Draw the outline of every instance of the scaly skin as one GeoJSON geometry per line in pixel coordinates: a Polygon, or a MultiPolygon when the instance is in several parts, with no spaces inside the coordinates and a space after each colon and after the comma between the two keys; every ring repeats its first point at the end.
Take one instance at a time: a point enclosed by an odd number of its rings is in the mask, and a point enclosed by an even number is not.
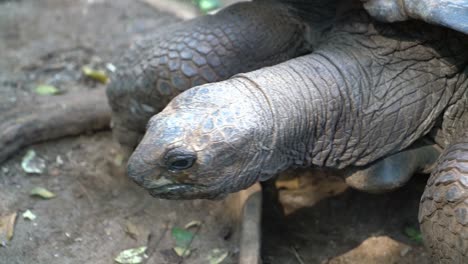
{"type": "Polygon", "coordinates": [[[432,255],[434,263],[455,263],[457,264],[468,263],[468,93],[464,93],[462,99],[448,109],[444,115],[441,134],[444,134],[447,141],[443,142],[447,145],[443,153],[440,157],[434,169],[421,199],[421,203],[419,213],[419,219],[424,240],[432,255]]]}
{"type": "MultiPolygon", "coordinates": [[[[258,180],[264,180],[292,166],[321,166],[340,169],[352,166],[364,166],[381,159],[405,149],[429,132],[445,113],[453,118],[442,124],[442,128],[452,128],[463,107],[468,89],[468,37],[449,30],[417,23],[392,25],[385,25],[374,22],[361,12],[356,12],[351,15],[345,15],[321,41],[321,45],[311,54],[274,66],[243,74],[239,74],[226,81],[193,88],[176,97],[161,113],[151,118],[145,136],[131,157],[128,166],[128,175],[156,197],[171,199],[219,198],[249,186],[258,180]]],[[[468,176],[468,171],[464,169],[468,149],[467,135],[447,149],[433,174],[423,197],[420,216],[423,234],[436,263],[467,263],[467,238],[468,187],[465,183],[468,176]]],[[[380,189],[382,182],[393,188],[391,182],[373,181],[372,174],[360,182],[362,190],[373,185],[380,189]]],[[[407,164],[412,172],[418,166],[432,163],[434,154],[417,165],[407,164]]],[[[403,172],[398,185],[403,184],[410,172],[403,172]]],[[[447,138],[454,138],[452,133],[447,133],[447,138]]],[[[380,171],[371,167],[368,172],[380,171]]]]}
{"type": "Polygon", "coordinates": [[[441,157],[436,168],[430,178],[421,200],[419,215],[422,233],[426,244],[430,250],[435,263],[459,264],[468,263],[468,135],[466,132],[464,137],[459,140],[455,143],[447,148],[441,157]]]}
{"type": "Polygon", "coordinates": [[[250,71],[262,67],[276,64],[309,52],[312,44],[310,39],[306,39],[306,34],[310,31],[294,10],[288,6],[275,3],[252,2],[254,3],[241,3],[231,6],[212,16],[205,16],[174,25],[154,34],[128,51],[117,65],[119,69],[107,91],[112,111],[113,132],[120,143],[130,147],[135,147],[144,132],[149,118],[163,109],[174,96],[194,86],[224,80],[237,73],[250,71]]]}
{"type": "MultiPolygon", "coordinates": [[[[113,111],[114,132],[121,143],[132,147],[138,141],[150,116],[160,111],[176,95],[192,86],[223,80],[237,73],[249,71],[291,59],[318,47],[314,53],[276,66],[237,76],[225,82],[198,87],[179,96],[163,112],[152,119],[148,127],[148,132],[129,162],[129,175],[146,188],[155,196],[174,199],[215,198],[247,187],[257,180],[264,180],[288,167],[312,165],[339,168],[367,165],[369,169],[360,171],[356,187],[363,190],[380,190],[402,185],[418,166],[430,164],[434,155],[421,159],[407,158],[406,148],[437,125],[435,140],[446,149],[433,173],[421,202],[420,219],[424,237],[436,263],[467,263],[468,242],[468,201],[467,166],[468,136],[459,121],[467,121],[467,37],[447,30],[420,24],[383,25],[370,21],[365,14],[343,15],[343,9],[337,7],[340,20],[322,39],[322,34],[331,20],[335,4],[328,1],[283,0],[278,2],[260,1],[233,6],[216,15],[200,18],[167,28],[131,49],[119,64],[118,75],[107,91],[113,111]],[[396,165],[382,166],[388,161],[402,161],[404,167],[393,178],[387,174],[396,165]]],[[[76,134],[91,127],[95,129],[105,127],[109,116],[102,97],[96,96],[89,105],[70,100],[72,108],[50,119],[49,110],[57,101],[17,122],[7,122],[4,140],[0,140],[0,160],[26,144],[69,134],[76,134]],[[96,110],[80,112],[98,104],[96,110]]],[[[374,18],[389,22],[415,18],[442,25],[467,33],[467,1],[401,0],[395,1],[367,0],[364,6],[374,18]]]]}
{"type": "Polygon", "coordinates": [[[244,188],[260,179],[266,179],[291,166],[321,166],[340,169],[351,165],[362,166],[390,154],[403,150],[428,132],[448,105],[467,89],[466,64],[468,60],[467,37],[449,30],[418,24],[385,25],[370,21],[366,14],[360,12],[343,18],[324,39],[322,45],[313,53],[275,66],[236,76],[224,82],[196,87],[175,98],[162,113],[152,118],[145,136],[129,161],[129,175],[157,196],[172,199],[214,197],[244,188]],[[173,148],[196,159],[193,167],[182,170],[169,170],[168,155],[177,157],[177,153],[165,153],[173,148]]]}

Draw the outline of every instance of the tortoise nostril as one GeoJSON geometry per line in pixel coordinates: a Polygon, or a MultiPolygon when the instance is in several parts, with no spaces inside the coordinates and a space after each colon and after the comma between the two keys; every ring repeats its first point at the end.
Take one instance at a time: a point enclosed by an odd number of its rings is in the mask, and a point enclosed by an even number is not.
{"type": "Polygon", "coordinates": [[[129,178],[130,178],[137,183],[141,185],[146,179],[154,173],[154,168],[149,167],[140,157],[133,155],[132,155],[129,160],[127,166],[127,174],[129,178]]]}
{"type": "Polygon", "coordinates": [[[142,159],[138,156],[132,156],[129,161],[127,167],[127,172],[128,176],[135,182],[141,186],[147,189],[152,189],[160,187],[166,185],[176,183],[172,179],[166,178],[163,174],[162,176],[160,171],[157,166],[150,166],[142,159]]]}
{"type": "Polygon", "coordinates": [[[140,183],[144,180],[143,179],[140,173],[138,172],[137,167],[138,167],[133,160],[134,159],[130,159],[127,165],[127,173],[128,177],[132,179],[134,181],[138,183],[140,183]]]}

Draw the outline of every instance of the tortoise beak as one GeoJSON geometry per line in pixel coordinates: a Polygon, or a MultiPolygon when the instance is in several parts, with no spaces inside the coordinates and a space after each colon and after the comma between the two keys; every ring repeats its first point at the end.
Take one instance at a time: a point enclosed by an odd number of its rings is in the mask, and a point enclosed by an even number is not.
{"type": "Polygon", "coordinates": [[[175,195],[189,191],[192,191],[194,188],[194,186],[190,184],[168,184],[150,189],[149,191],[152,196],[158,197],[171,195],[175,195]]]}
{"type": "Polygon", "coordinates": [[[127,175],[135,182],[146,189],[151,189],[160,187],[166,185],[176,183],[168,178],[163,176],[158,166],[150,164],[146,162],[138,155],[135,152],[130,158],[128,162],[127,169],[127,175]]]}
{"type": "Polygon", "coordinates": [[[220,200],[226,197],[228,193],[219,193],[207,192],[203,190],[205,186],[201,186],[192,184],[170,184],[162,186],[152,189],[150,189],[149,192],[153,197],[165,199],[175,200],[179,200],[184,199],[184,200],[193,199],[199,199],[220,200]]]}

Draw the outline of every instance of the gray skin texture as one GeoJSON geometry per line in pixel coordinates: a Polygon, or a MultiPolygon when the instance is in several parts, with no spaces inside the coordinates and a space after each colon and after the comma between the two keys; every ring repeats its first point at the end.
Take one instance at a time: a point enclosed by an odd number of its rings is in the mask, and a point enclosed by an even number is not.
{"type": "MultiPolygon", "coordinates": [[[[375,21],[361,8],[351,11],[346,8],[337,8],[337,19],[330,19],[328,11],[316,13],[322,19],[313,19],[314,11],[304,20],[306,11],[289,13],[298,8],[289,8],[279,5],[281,12],[287,11],[302,29],[300,46],[314,51],[300,58],[302,51],[288,54],[295,58],[271,67],[261,68],[276,63],[264,62],[255,65],[260,70],[236,75],[227,81],[198,86],[179,95],[160,113],[151,118],[144,137],[130,159],[128,166],[129,176],[156,197],[171,199],[221,198],[227,194],[247,187],[259,180],[265,180],[290,167],[301,166],[318,166],[351,171],[347,181],[353,187],[367,191],[389,190],[403,185],[413,172],[420,170],[433,171],[422,199],[419,217],[424,238],[436,263],[468,263],[468,179],[467,160],[468,154],[467,115],[468,63],[467,36],[457,32],[419,22],[386,24],[375,21]],[[415,146],[414,142],[428,135],[444,150],[440,151],[437,146],[415,146]],[[327,17],[325,24],[318,22],[327,17]]],[[[161,94],[156,76],[165,71],[166,61],[148,70],[148,56],[162,48],[151,49],[149,43],[147,48],[136,49],[127,77],[141,78],[146,81],[131,81],[120,87],[121,78],[109,92],[112,104],[121,99],[121,112],[114,106],[116,121],[122,116],[132,119],[138,111],[125,112],[133,98],[139,108],[149,104],[156,113],[176,93],[161,94]],[[156,93],[158,102],[152,102],[143,94],[156,93]]],[[[179,41],[166,36],[162,40],[170,43],[179,41]]],[[[116,126],[135,128],[123,121],[116,126]]],[[[139,122],[141,126],[151,114],[147,113],[139,122]]],[[[232,57],[222,57],[223,63],[230,63],[232,57]]],[[[211,28],[211,23],[202,22],[201,27],[211,28]]],[[[272,51],[267,49],[259,49],[261,55],[272,51]]],[[[250,70],[237,68],[231,74],[250,70]]],[[[284,1],[295,6],[299,1],[284,1]]],[[[252,40],[257,40],[257,35],[251,33],[252,40]]],[[[239,50],[238,56],[249,50],[239,50]]],[[[203,75],[199,71],[194,77],[203,75]]],[[[191,21],[185,26],[190,29],[191,21]]],[[[174,73],[183,71],[175,68],[174,73]]]]}
{"type": "Polygon", "coordinates": [[[358,167],[348,168],[342,172],[346,182],[349,186],[358,190],[365,191],[371,193],[379,193],[391,191],[404,186],[411,178],[416,173],[430,173],[434,167],[437,160],[441,153],[440,147],[435,144],[428,142],[417,142],[409,148],[374,162],[363,167],[358,167]]]}
{"type": "Polygon", "coordinates": [[[438,161],[436,167],[429,179],[421,200],[421,204],[419,210],[419,220],[422,233],[426,246],[430,249],[434,262],[439,263],[467,263],[468,259],[468,146],[468,126],[463,126],[463,134],[445,150],[438,161]]]}
{"type": "Polygon", "coordinates": [[[173,97],[193,86],[224,80],[240,72],[247,72],[266,66],[273,65],[310,52],[320,33],[330,22],[330,13],[334,13],[334,5],[324,8],[316,3],[321,10],[309,23],[305,23],[296,8],[271,1],[265,2],[260,1],[251,3],[241,3],[231,6],[212,16],[204,16],[162,29],[131,47],[115,64],[120,68],[107,90],[107,94],[112,111],[112,121],[113,133],[118,141],[123,145],[134,148],[144,133],[146,125],[151,116],[161,111],[173,97]],[[313,24],[313,28],[308,27],[313,24]]]}
{"type": "MultiPolygon", "coordinates": [[[[436,263],[468,263],[468,171],[465,164],[468,156],[468,142],[466,133],[468,41],[466,36],[451,30],[419,22],[384,24],[372,19],[359,4],[357,10],[350,10],[350,1],[343,1],[349,5],[344,7],[317,1],[286,1],[282,4],[270,1],[259,1],[232,8],[221,15],[186,22],[131,49],[124,58],[119,72],[108,92],[113,112],[114,130],[120,142],[132,145],[136,143],[148,119],[181,91],[198,84],[200,78],[207,82],[219,81],[241,72],[226,81],[198,86],[179,95],[160,113],[150,118],[144,138],[129,160],[128,175],[156,197],[171,199],[219,198],[249,186],[259,180],[265,180],[290,167],[301,166],[317,166],[350,171],[347,183],[360,190],[375,192],[390,190],[403,185],[415,171],[433,171],[422,199],[419,217],[424,238],[436,263]],[[222,47],[235,44],[239,47],[219,54],[216,40],[202,52],[197,49],[200,45],[190,46],[192,39],[203,44],[217,28],[226,35],[222,47]],[[426,135],[430,136],[439,146],[413,144],[426,135]],[[217,78],[204,78],[207,64],[217,78]],[[214,53],[219,57],[218,67],[209,63],[214,53]],[[180,76],[192,80],[185,86],[180,86],[180,76]],[[195,71],[187,72],[187,61],[197,66],[195,71]],[[189,46],[193,57],[182,51],[189,46]]],[[[400,6],[382,5],[373,11],[371,4],[380,1],[366,1],[365,9],[379,20],[392,21],[416,18],[462,30],[442,22],[411,15],[415,7],[404,10],[405,16],[395,19],[391,18],[400,6]]],[[[407,4],[411,1],[397,1],[407,4]]]]}
{"type": "Polygon", "coordinates": [[[159,114],[151,118],[145,136],[131,158],[128,167],[129,175],[157,196],[165,198],[211,198],[245,188],[257,180],[267,179],[291,166],[317,166],[341,169],[350,166],[363,166],[408,147],[431,130],[445,109],[461,100],[467,86],[466,65],[468,60],[467,37],[452,31],[419,23],[406,23],[395,25],[381,24],[371,20],[364,12],[357,11],[343,15],[323,38],[322,43],[313,53],[274,66],[235,76],[227,81],[195,87],[177,97],[159,114]],[[170,170],[170,149],[176,149],[196,158],[194,166],[185,170],[170,170]]]}

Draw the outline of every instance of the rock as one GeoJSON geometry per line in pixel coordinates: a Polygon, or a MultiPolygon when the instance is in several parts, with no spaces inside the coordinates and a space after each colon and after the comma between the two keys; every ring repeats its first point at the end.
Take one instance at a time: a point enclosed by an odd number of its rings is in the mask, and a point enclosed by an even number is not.
{"type": "Polygon", "coordinates": [[[345,253],[330,260],[328,264],[349,264],[353,263],[368,264],[372,264],[376,263],[383,264],[397,264],[404,263],[404,256],[412,249],[408,245],[394,240],[386,236],[380,236],[376,237],[371,237],[362,242],[359,246],[345,253]],[[402,252],[406,252],[403,255],[402,252]]]}

